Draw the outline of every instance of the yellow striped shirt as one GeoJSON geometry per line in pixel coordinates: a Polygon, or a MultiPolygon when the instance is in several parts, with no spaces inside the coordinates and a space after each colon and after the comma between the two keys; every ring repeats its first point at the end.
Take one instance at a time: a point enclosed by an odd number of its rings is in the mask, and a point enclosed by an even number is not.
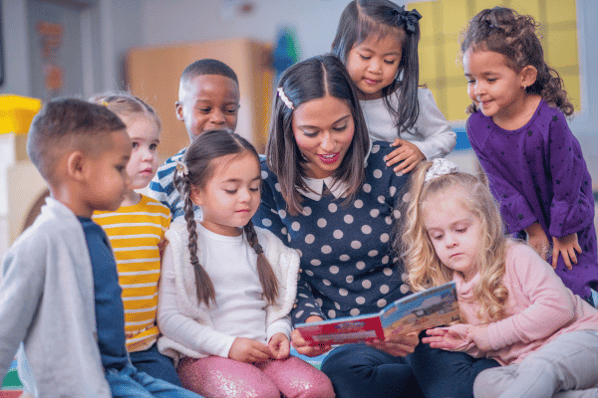
{"type": "Polygon", "coordinates": [[[115,254],[125,313],[125,326],[127,349],[131,352],[145,350],[156,342],[159,332],[156,322],[156,317],[158,297],[158,283],[160,276],[161,263],[159,245],[163,241],[165,232],[169,226],[171,217],[169,209],[157,201],[146,196],[142,195],[140,202],[133,206],[120,207],[116,212],[95,211],[92,219],[104,229],[109,239],[115,254]]]}

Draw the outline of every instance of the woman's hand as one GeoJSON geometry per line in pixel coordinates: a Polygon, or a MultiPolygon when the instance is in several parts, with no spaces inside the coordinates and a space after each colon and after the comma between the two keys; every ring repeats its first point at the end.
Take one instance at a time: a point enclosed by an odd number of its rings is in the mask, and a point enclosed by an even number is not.
{"type": "Polygon", "coordinates": [[[366,343],[371,346],[396,357],[402,357],[412,353],[419,342],[418,334],[414,332],[407,334],[392,334],[385,339],[384,341],[376,340],[366,343]]]}
{"type": "MultiPolygon", "coordinates": [[[[305,355],[309,357],[312,357],[320,355],[330,350],[332,346],[328,345],[309,346],[307,342],[303,338],[298,330],[294,329],[291,333],[291,341],[293,346],[299,354],[305,355]]],[[[306,323],[316,322],[324,320],[318,316],[311,316],[306,319],[306,323]]]]}
{"type": "Polygon", "coordinates": [[[387,168],[397,163],[401,162],[398,166],[394,167],[393,172],[402,172],[404,175],[411,171],[420,163],[426,159],[424,155],[416,145],[406,140],[398,138],[390,145],[397,148],[383,158],[386,162],[387,168]]]}
{"type": "Polygon", "coordinates": [[[241,362],[250,363],[257,363],[264,362],[272,357],[269,346],[265,344],[252,339],[241,337],[236,337],[229,351],[228,357],[241,362]]]}
{"type": "Polygon", "coordinates": [[[567,268],[570,270],[572,269],[572,263],[577,265],[577,261],[576,252],[580,255],[582,251],[578,241],[578,237],[576,232],[572,234],[568,235],[561,238],[557,238],[553,237],[552,266],[556,270],[559,253],[563,256],[564,262],[567,268]]]}
{"type": "Polygon", "coordinates": [[[290,354],[290,344],[289,340],[285,334],[280,332],[273,335],[269,341],[268,346],[271,352],[273,359],[283,359],[287,358],[290,354]]]}
{"type": "Polygon", "coordinates": [[[546,261],[549,248],[549,242],[547,236],[542,228],[539,223],[534,223],[525,229],[528,236],[528,244],[546,261]]]}

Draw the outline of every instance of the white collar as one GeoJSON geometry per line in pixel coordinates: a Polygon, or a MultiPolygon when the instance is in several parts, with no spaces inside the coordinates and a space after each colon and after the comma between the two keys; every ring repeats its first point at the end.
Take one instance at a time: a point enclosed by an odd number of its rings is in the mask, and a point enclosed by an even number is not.
{"type": "MultiPolygon", "coordinates": [[[[322,179],[318,179],[306,177],[302,177],[302,178],[308,189],[304,190],[300,188],[296,189],[304,196],[313,200],[318,201],[321,199],[323,190],[325,184],[336,199],[347,196],[345,194],[349,187],[349,184],[336,181],[333,177],[327,177],[322,179]]],[[[370,137],[368,151],[364,160],[364,167],[367,165],[367,161],[371,152],[372,146],[372,140],[370,137]]]]}

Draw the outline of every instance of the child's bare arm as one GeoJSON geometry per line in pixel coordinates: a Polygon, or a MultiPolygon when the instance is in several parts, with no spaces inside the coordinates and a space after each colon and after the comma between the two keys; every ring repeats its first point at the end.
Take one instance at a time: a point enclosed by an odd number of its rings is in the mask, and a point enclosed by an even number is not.
{"type": "Polygon", "coordinates": [[[544,259],[546,259],[549,247],[549,242],[547,237],[539,223],[536,222],[531,225],[525,229],[528,236],[528,244],[544,259]]]}

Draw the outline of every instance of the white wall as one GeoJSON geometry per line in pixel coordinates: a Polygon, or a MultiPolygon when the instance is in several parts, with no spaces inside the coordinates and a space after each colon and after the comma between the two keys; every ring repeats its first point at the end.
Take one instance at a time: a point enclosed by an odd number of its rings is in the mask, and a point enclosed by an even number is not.
{"type": "Polygon", "coordinates": [[[229,15],[232,10],[227,4],[234,4],[235,0],[209,0],[205,1],[187,0],[142,0],[142,44],[147,45],[161,45],[179,42],[201,41],[239,37],[247,37],[261,41],[274,42],[278,28],[282,26],[291,26],[296,27],[302,58],[306,58],[329,51],[340,15],[348,1],[344,0],[251,0],[255,6],[253,12],[247,15],[229,15]]]}

